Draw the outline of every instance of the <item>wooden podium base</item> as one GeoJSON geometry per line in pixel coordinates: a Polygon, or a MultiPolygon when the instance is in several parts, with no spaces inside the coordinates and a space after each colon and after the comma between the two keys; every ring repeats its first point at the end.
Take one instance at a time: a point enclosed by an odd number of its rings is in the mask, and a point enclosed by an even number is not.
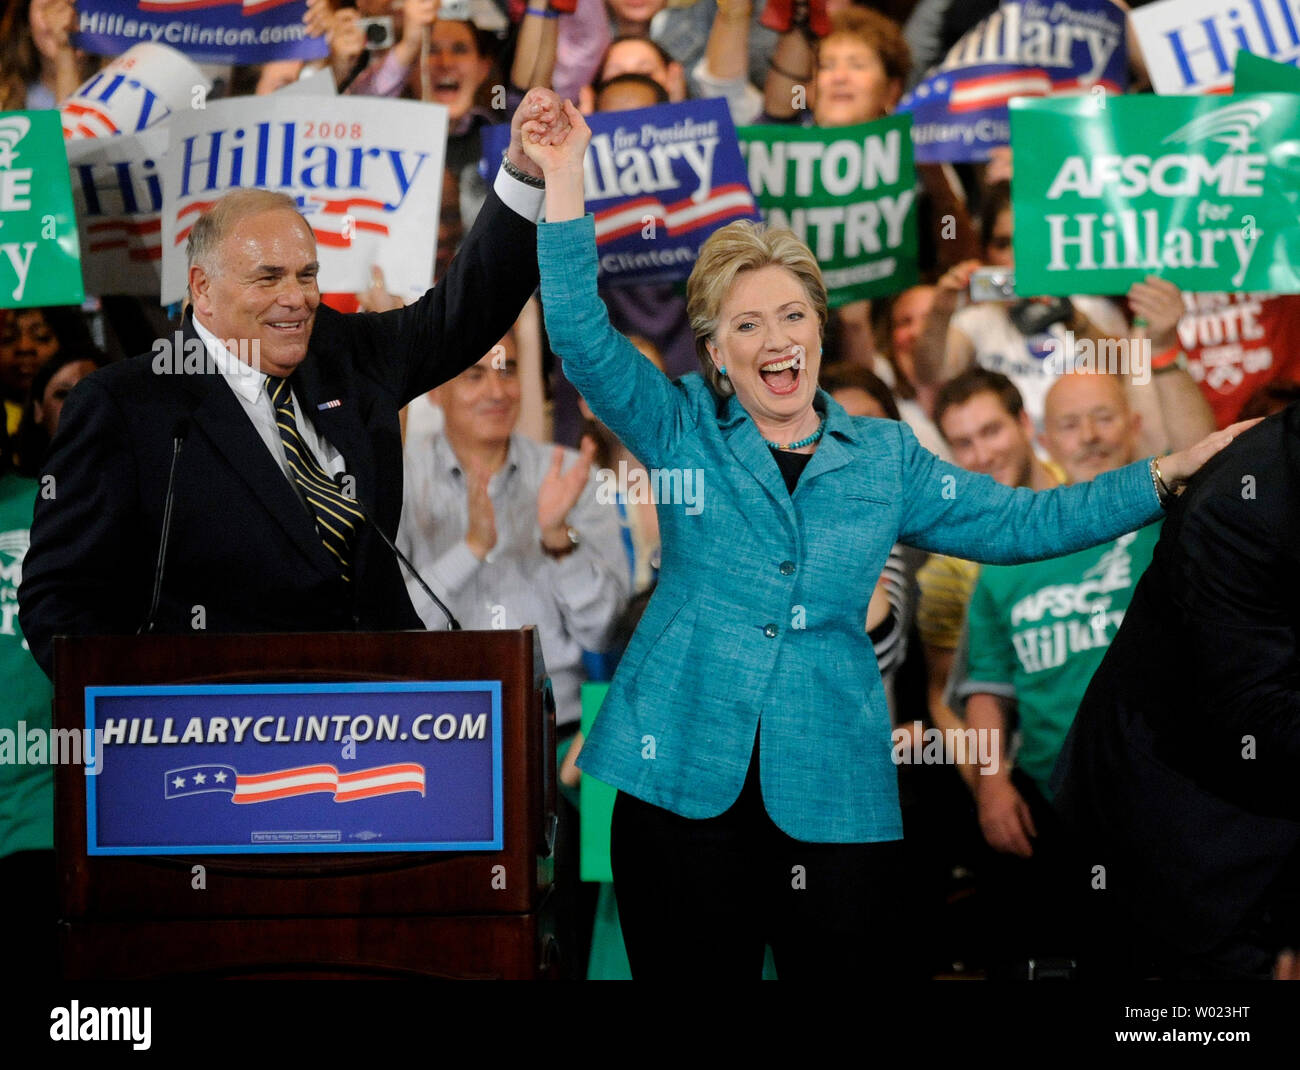
{"type": "Polygon", "coordinates": [[[555,975],[552,928],[547,913],[521,915],[317,918],[91,922],[80,920],[61,926],[61,953],[65,980],[346,979],[410,979],[517,980],[544,979],[555,975]]]}

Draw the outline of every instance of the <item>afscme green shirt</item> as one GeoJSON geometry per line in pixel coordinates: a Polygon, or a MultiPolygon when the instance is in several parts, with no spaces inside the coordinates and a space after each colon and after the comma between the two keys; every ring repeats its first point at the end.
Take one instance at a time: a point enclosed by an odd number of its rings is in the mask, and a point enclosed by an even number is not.
{"type": "Polygon", "coordinates": [[[1126,613],[1138,580],[1149,564],[1162,525],[1160,521],[1096,547],[1048,560],[1009,566],[984,566],[969,606],[969,673],[959,697],[986,692],[1017,700],[1021,743],[1014,762],[1050,797],[1048,784],[1055,762],[1089,683],[1126,613]]]}
{"type": "Polygon", "coordinates": [[[41,764],[20,763],[17,748],[35,729],[47,738],[51,723],[52,685],[31,655],[19,626],[17,593],[21,578],[21,566],[28,547],[37,482],[14,475],[0,475],[0,857],[22,850],[52,849],[53,821],[53,768],[44,761],[44,746],[32,754],[43,759],[41,764]]]}

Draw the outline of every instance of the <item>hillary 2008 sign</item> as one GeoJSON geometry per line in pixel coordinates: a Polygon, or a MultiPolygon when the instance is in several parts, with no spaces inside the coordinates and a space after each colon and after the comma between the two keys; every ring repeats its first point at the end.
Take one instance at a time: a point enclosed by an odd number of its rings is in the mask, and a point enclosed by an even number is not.
{"type": "Polygon", "coordinates": [[[503,846],[501,692],[498,681],[332,684],[147,686],[86,688],[86,727],[100,742],[99,775],[86,778],[89,855],[283,853],[500,850],[503,846]]]}
{"type": "Polygon", "coordinates": [[[196,219],[230,189],[258,187],[291,196],[314,232],[318,251],[321,289],[328,292],[359,291],[370,286],[372,265],[382,267],[390,291],[406,299],[422,296],[432,283],[447,129],[447,109],[435,104],[377,98],[272,94],[211,102],[204,109],[183,112],[172,118],[164,175],[162,302],[180,301],[186,289],[186,239],[196,219]]]}

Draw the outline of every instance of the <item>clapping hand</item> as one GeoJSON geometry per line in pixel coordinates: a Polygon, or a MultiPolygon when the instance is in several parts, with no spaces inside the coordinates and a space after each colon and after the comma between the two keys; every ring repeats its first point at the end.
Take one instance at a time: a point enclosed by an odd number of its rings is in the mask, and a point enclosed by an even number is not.
{"type": "Polygon", "coordinates": [[[544,545],[557,550],[568,546],[567,516],[579,499],[586,485],[596,450],[595,442],[589,437],[583,437],[579,459],[566,471],[562,471],[565,453],[562,447],[556,446],[553,452],[552,463],[539,488],[537,499],[537,515],[544,545]]]}

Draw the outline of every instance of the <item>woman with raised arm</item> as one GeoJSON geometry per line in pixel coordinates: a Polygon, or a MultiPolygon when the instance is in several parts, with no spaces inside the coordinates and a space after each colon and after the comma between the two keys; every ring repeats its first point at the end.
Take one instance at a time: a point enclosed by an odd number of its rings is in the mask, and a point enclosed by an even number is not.
{"type": "Polygon", "coordinates": [[[912,971],[905,941],[900,812],[887,705],[863,620],[878,575],[895,541],[984,562],[1011,563],[1070,553],[1141,527],[1161,515],[1163,499],[1246,425],[1235,425],[1180,453],[1131,465],[1085,484],[1037,493],[948,465],[921,448],[905,423],[850,416],[817,386],[827,298],[817,262],[791,232],[741,221],[720,229],[703,246],[688,284],[688,306],[702,371],[671,382],[612,327],[598,295],[594,220],[584,213],[582,160],[590,133],[578,111],[566,102],[567,136],[534,122],[523,127],[525,150],[546,174],[546,222],[539,227],[538,250],[547,330],[567,374],[595,412],[655,477],[662,548],[660,583],[626,652],[578,763],[584,771],[618,788],[610,847],[620,915],[634,976],[759,977],[766,942],[771,943],[781,978],[912,971]]]}

